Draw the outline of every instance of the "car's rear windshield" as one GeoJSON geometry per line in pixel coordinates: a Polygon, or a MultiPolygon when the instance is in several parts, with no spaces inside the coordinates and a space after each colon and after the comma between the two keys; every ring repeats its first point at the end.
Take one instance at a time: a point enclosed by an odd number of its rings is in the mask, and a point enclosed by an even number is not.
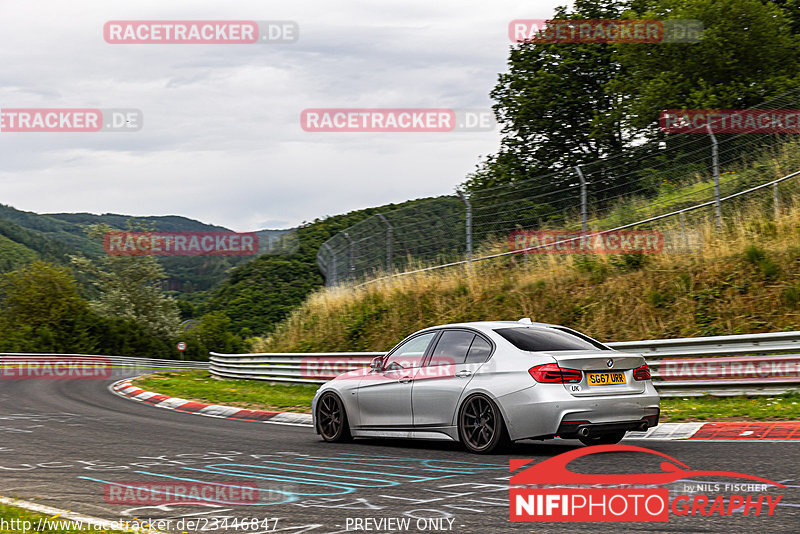
{"type": "Polygon", "coordinates": [[[497,333],[521,350],[533,352],[548,351],[587,350],[612,350],[600,343],[593,340],[587,336],[569,331],[555,328],[523,327],[494,329],[497,333]]]}

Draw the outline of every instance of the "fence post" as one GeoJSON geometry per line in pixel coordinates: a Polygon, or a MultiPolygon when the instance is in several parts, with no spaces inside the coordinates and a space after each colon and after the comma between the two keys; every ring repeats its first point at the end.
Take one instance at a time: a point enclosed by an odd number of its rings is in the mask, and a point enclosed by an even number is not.
{"type": "Polygon", "coordinates": [[[720,196],[719,170],[718,153],[718,144],[715,136],[714,135],[710,124],[706,124],[706,127],[710,136],[712,144],[712,164],[714,180],[715,212],[716,221],[718,230],[722,230],[722,222],[720,196]]]}
{"type": "Polygon", "coordinates": [[[328,243],[324,242],[322,245],[329,253],[332,259],[332,268],[328,274],[330,275],[326,279],[326,285],[331,286],[337,286],[337,270],[336,255],[328,243]]]}
{"type": "Polygon", "coordinates": [[[378,217],[384,222],[387,228],[386,231],[386,269],[389,276],[392,276],[393,267],[392,263],[393,257],[393,228],[386,217],[382,213],[377,213],[378,217]]]}
{"type": "Polygon", "coordinates": [[[688,242],[688,237],[686,233],[685,222],[685,212],[681,210],[680,215],[680,219],[681,235],[683,243],[685,248],[684,252],[688,252],[689,245],[688,242]]]}
{"type": "Polygon", "coordinates": [[[574,167],[579,177],[580,181],[580,199],[581,205],[580,210],[581,216],[582,232],[586,233],[587,229],[587,196],[586,181],[583,173],[579,165],[574,167]]]}
{"type": "Polygon", "coordinates": [[[354,243],[352,239],[347,231],[342,231],[349,244],[349,250],[348,254],[349,260],[349,278],[351,282],[354,281],[355,277],[354,251],[354,243]]]}
{"type": "Polygon", "coordinates": [[[773,197],[774,205],[775,221],[777,222],[780,214],[779,193],[778,186],[778,182],[773,183],[773,197]]]}
{"type": "Polygon", "coordinates": [[[468,197],[463,192],[457,191],[459,196],[465,204],[466,210],[466,261],[471,264],[472,260],[472,208],[468,197]]]}

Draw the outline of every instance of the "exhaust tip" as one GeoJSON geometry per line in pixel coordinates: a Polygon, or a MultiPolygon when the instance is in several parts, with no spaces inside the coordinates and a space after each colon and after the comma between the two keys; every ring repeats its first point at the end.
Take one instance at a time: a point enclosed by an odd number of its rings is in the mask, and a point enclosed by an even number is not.
{"type": "Polygon", "coordinates": [[[645,421],[646,422],[642,422],[639,426],[639,430],[642,431],[647,431],[649,427],[649,424],[645,421]]]}
{"type": "Polygon", "coordinates": [[[582,437],[588,437],[589,435],[589,430],[587,427],[583,427],[578,430],[578,435],[582,437]]]}

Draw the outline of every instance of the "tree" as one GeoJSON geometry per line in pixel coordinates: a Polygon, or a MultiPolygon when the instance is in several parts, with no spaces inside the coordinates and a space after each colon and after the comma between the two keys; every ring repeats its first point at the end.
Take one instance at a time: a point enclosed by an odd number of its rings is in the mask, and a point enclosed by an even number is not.
{"type": "Polygon", "coordinates": [[[214,311],[203,316],[197,324],[190,327],[184,336],[187,342],[186,356],[195,360],[207,360],[210,351],[221,353],[237,353],[244,350],[245,345],[240,337],[230,332],[231,326],[231,320],[223,311],[214,311]]]}
{"type": "MultiPolygon", "coordinates": [[[[617,51],[613,45],[590,43],[531,43],[520,43],[511,48],[507,72],[500,75],[498,83],[490,94],[496,103],[493,107],[498,121],[503,124],[501,147],[497,155],[489,157],[467,181],[466,189],[473,190],[541,175],[619,153],[629,141],[619,126],[620,95],[607,90],[607,85],[622,69],[616,59],[617,51]]],[[[615,0],[577,0],[572,11],[565,7],[558,7],[553,19],[599,19],[620,18],[627,3],[615,0]]],[[[555,187],[575,179],[574,175],[547,177],[555,187]]]]}
{"type": "MultiPolygon", "coordinates": [[[[648,168],[677,161],[682,155],[673,150],[658,127],[659,113],[667,108],[748,108],[797,86],[800,76],[800,57],[797,32],[800,19],[797,0],[781,0],[780,5],[754,0],[577,0],[574,9],[558,8],[554,18],[699,19],[706,30],[698,43],[599,44],[579,43],[524,43],[511,48],[507,70],[491,93],[498,120],[503,123],[501,146],[497,154],[487,157],[464,185],[470,192],[535,177],[555,190],[575,182],[575,176],[568,172],[550,173],[578,164],[588,164],[592,186],[609,199],[632,190],[647,191],[648,168]],[[641,144],[647,138],[654,142],[641,144]]],[[[684,152],[707,153],[706,139],[684,152]]]]}
{"type": "MultiPolygon", "coordinates": [[[[99,298],[91,303],[93,308],[100,316],[133,319],[153,335],[173,337],[177,334],[180,316],[175,300],[165,295],[161,285],[166,276],[162,267],[154,257],[149,255],[106,255],[94,262],[84,257],[72,257],[72,262],[75,267],[93,278],[93,282],[100,292],[99,298]]],[[[91,237],[100,240],[108,232],[112,231],[111,227],[102,224],[89,226],[86,233],[91,237]]]]}
{"type": "Polygon", "coordinates": [[[91,352],[97,345],[90,333],[94,318],[87,301],[80,297],[76,282],[65,268],[37,261],[26,267],[6,274],[0,280],[0,342],[1,350],[21,352],[91,352]]]}
{"type": "Polygon", "coordinates": [[[668,109],[743,109],[757,105],[769,98],[796,88],[800,79],[800,42],[797,35],[792,35],[791,22],[783,11],[775,5],[757,0],[658,0],[641,13],[641,18],[682,19],[698,19],[705,25],[702,39],[695,44],[617,45],[617,57],[623,67],[620,74],[609,85],[610,90],[624,94],[625,112],[630,128],[649,128],[653,137],[660,135],[656,127],[660,111],[668,109]]]}

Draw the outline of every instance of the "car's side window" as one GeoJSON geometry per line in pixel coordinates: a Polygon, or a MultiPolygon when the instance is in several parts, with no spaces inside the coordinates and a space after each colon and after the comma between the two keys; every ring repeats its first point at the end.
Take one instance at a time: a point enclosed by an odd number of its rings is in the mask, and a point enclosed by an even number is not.
{"type": "Polygon", "coordinates": [[[467,354],[474,339],[476,337],[474,333],[463,330],[445,330],[440,337],[432,353],[428,366],[463,364],[467,358],[467,354]]]}
{"type": "Polygon", "coordinates": [[[469,349],[466,360],[466,363],[483,363],[488,359],[492,351],[492,344],[481,336],[476,335],[469,349]]]}
{"type": "Polygon", "coordinates": [[[384,371],[396,371],[396,370],[420,367],[428,346],[435,336],[437,332],[430,332],[412,338],[401,345],[389,356],[384,364],[384,371]]]}

